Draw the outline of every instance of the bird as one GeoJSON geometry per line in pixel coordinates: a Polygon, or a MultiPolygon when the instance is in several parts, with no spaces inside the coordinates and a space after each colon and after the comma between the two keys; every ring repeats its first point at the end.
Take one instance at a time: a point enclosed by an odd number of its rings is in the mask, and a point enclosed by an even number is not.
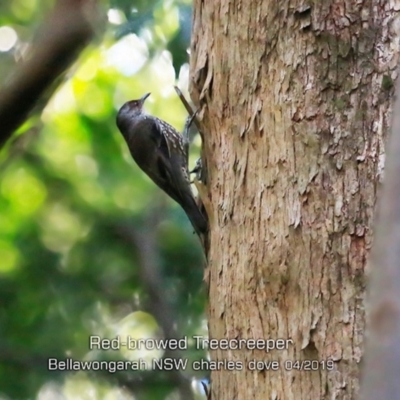
{"type": "MultiPolygon", "coordinates": [[[[191,189],[188,167],[188,156],[189,142],[187,136],[179,133],[176,129],[166,122],[145,112],[143,105],[151,93],[146,93],[139,99],[126,102],[119,110],[117,114],[116,123],[128,146],[132,157],[142,171],[148,175],[152,181],[182,207],[189,219],[195,231],[199,235],[205,234],[208,229],[208,219],[200,210],[191,189]]],[[[186,133],[193,118],[190,119],[185,128],[186,133]]]]}

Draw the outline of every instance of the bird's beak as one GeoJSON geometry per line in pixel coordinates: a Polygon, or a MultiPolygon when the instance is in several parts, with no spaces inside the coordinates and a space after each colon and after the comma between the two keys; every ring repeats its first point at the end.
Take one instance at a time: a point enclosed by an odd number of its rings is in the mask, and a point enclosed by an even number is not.
{"type": "Polygon", "coordinates": [[[143,105],[145,101],[151,94],[152,93],[147,93],[141,97],[140,100],[141,104],[143,105]]]}

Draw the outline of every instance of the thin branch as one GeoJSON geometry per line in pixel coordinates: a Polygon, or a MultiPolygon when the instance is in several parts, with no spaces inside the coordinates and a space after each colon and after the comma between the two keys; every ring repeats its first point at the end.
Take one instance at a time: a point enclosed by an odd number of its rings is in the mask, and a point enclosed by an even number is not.
{"type": "MultiPolygon", "coordinates": [[[[194,116],[195,112],[194,112],[192,107],[187,100],[180,89],[176,86],[174,86],[174,88],[181,101],[189,115],[189,118],[193,116],[194,116]]],[[[197,114],[194,118],[194,121],[193,121],[197,128],[201,136],[202,137],[203,137],[198,119],[197,118],[197,114]]]]}
{"type": "Polygon", "coordinates": [[[31,45],[28,56],[20,64],[11,78],[7,80],[5,85],[0,91],[0,147],[1,149],[12,134],[26,119],[37,103],[44,95],[48,98],[52,89],[54,91],[53,83],[73,62],[81,50],[90,40],[94,32],[93,26],[89,19],[93,19],[97,15],[96,8],[97,2],[93,0],[58,0],[53,11],[40,29],[36,39],[31,45]]]}

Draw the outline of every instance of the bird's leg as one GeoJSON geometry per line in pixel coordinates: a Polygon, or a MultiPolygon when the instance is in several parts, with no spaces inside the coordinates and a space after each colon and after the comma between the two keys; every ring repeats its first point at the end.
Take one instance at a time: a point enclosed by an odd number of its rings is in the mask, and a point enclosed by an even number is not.
{"type": "MultiPolygon", "coordinates": [[[[200,198],[198,201],[203,204],[205,209],[205,213],[211,215],[212,209],[210,201],[208,197],[207,180],[207,170],[206,165],[203,169],[201,157],[197,162],[195,168],[189,173],[196,173],[195,179],[190,183],[194,183],[196,187],[200,198]]],[[[189,142],[188,138],[190,125],[194,122],[196,126],[201,137],[203,144],[204,142],[204,136],[201,130],[200,123],[196,117],[199,110],[198,108],[195,113],[191,106],[182,93],[180,89],[175,85],[174,88],[189,115],[185,125],[185,131],[183,136],[187,138],[187,146],[189,146],[189,142]]]]}
{"type": "Polygon", "coordinates": [[[184,138],[188,140],[189,142],[189,134],[190,128],[193,122],[197,115],[199,110],[196,110],[193,114],[188,116],[186,120],[184,130],[184,135],[183,133],[184,138]]]}
{"type": "MultiPolygon", "coordinates": [[[[201,181],[202,171],[202,160],[200,157],[196,162],[196,164],[194,168],[188,173],[192,174],[195,174],[195,179],[199,181],[201,181]]],[[[190,182],[190,183],[194,183],[194,180],[190,182]]]]}
{"type": "Polygon", "coordinates": [[[187,170],[188,168],[189,147],[190,143],[189,134],[190,128],[198,112],[198,110],[196,110],[193,114],[188,116],[186,120],[183,132],[184,145],[185,149],[186,158],[187,170]]]}

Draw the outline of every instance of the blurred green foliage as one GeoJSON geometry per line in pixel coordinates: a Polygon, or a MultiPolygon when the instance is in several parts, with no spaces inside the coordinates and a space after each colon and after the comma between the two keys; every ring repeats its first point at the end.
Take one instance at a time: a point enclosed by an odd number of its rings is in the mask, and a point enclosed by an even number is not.
{"type": "MultiPolygon", "coordinates": [[[[146,103],[149,112],[166,120],[179,129],[184,125],[185,112],[173,90],[177,74],[187,59],[190,30],[190,3],[186,1],[111,0],[101,4],[110,22],[103,38],[85,50],[43,112],[34,114],[0,153],[0,399],[50,399],[54,398],[129,399],[148,399],[165,399],[175,388],[163,373],[153,371],[109,373],[57,372],[47,370],[47,358],[86,360],[103,359],[108,356],[88,350],[88,335],[114,338],[129,322],[136,337],[161,336],[160,329],[148,312],[151,299],[140,278],[139,249],[121,236],[121,227],[145,234],[150,229],[155,229],[156,245],[153,250],[159,263],[167,303],[171,302],[179,335],[205,334],[203,315],[205,296],[202,286],[203,258],[199,244],[183,211],[163,194],[135,165],[115,125],[116,110],[122,103],[149,91],[154,92],[146,103]],[[159,217],[155,227],[148,224],[155,214],[159,217]],[[133,388],[127,384],[132,379],[142,383],[133,388]]],[[[54,0],[14,0],[0,3],[0,27],[9,26],[16,32],[19,41],[8,51],[0,52],[0,75],[4,82],[45,16],[52,8],[54,0]]],[[[203,353],[193,348],[183,355],[191,359],[203,357],[203,353]]],[[[122,352],[112,355],[112,359],[126,359],[127,355],[122,352]]],[[[182,86],[186,84],[184,73],[180,73],[182,86]]]]}

